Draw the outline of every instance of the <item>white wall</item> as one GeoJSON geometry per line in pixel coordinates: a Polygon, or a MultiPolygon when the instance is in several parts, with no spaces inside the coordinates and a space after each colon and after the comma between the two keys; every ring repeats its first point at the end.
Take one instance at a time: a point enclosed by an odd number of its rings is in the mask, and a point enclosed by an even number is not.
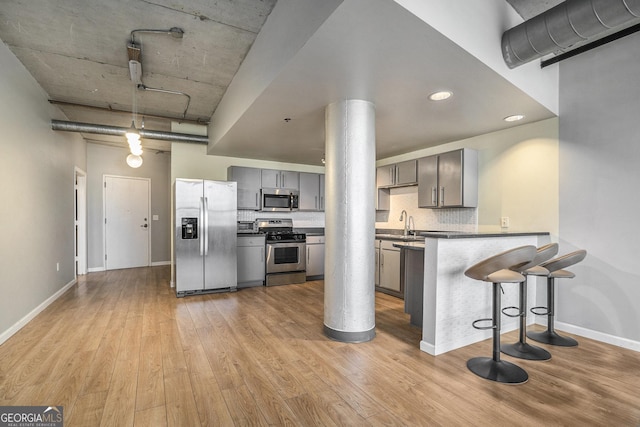
{"type": "Polygon", "coordinates": [[[576,278],[558,283],[558,298],[557,321],[580,328],[597,331],[606,336],[635,341],[635,348],[640,350],[640,274],[636,268],[640,258],[640,222],[637,215],[640,210],[640,136],[638,124],[640,119],[640,59],[640,34],[637,33],[561,62],[560,73],[560,214],[561,252],[567,252],[580,247],[588,251],[587,259],[571,269],[576,273],[576,278]]]}
{"type": "Polygon", "coordinates": [[[510,231],[549,231],[556,242],[559,228],[558,195],[559,187],[558,160],[558,119],[553,118],[475,137],[380,160],[377,166],[413,159],[466,147],[478,150],[479,174],[479,200],[477,209],[448,209],[438,210],[417,208],[417,186],[392,190],[390,213],[377,213],[376,228],[402,229],[403,225],[398,219],[403,208],[414,217],[417,229],[474,231],[477,227],[477,231],[500,231],[500,218],[506,216],[510,218],[510,231]]]}
{"type": "Polygon", "coordinates": [[[66,119],[57,108],[49,104],[47,95],[4,44],[0,41],[0,165],[0,236],[0,331],[0,343],[4,341],[31,317],[45,306],[47,301],[75,280],[74,231],[74,166],[86,170],[86,146],[79,134],[51,131],[50,119],[66,119]]]}
{"type": "Polygon", "coordinates": [[[150,220],[151,244],[151,262],[157,264],[170,262],[170,169],[171,157],[169,153],[158,153],[151,151],[146,151],[143,155],[143,165],[136,169],[130,168],[125,161],[127,155],[126,142],[123,138],[123,148],[95,144],[91,143],[87,144],[87,188],[88,198],[87,202],[88,214],[88,266],[91,271],[99,271],[104,269],[104,235],[103,192],[103,175],[150,178],[151,182],[151,216],[150,220]],[[158,215],[159,220],[153,220],[153,215],[158,215]]]}

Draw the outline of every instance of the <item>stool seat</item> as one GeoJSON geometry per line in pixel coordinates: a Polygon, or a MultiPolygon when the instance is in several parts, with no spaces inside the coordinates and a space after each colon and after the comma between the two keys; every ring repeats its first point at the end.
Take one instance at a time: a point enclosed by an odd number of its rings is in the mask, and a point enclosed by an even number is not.
{"type": "Polygon", "coordinates": [[[524,281],[524,276],[519,272],[510,268],[515,265],[527,265],[534,257],[537,249],[533,246],[522,246],[497,254],[478,263],[467,269],[464,274],[470,278],[485,282],[491,282],[493,286],[492,318],[476,320],[472,325],[478,329],[493,329],[493,357],[477,357],[467,360],[467,368],[480,377],[501,383],[520,384],[528,381],[528,374],[524,369],[510,362],[500,360],[500,327],[501,323],[500,314],[500,291],[501,283],[518,283],[524,281]],[[492,325],[485,327],[476,326],[476,323],[486,320],[492,321],[492,325]]]}
{"type": "Polygon", "coordinates": [[[545,268],[539,265],[527,269],[524,273],[524,274],[534,276],[547,276],[550,272],[545,268]]]}
{"type": "Polygon", "coordinates": [[[524,280],[524,276],[521,274],[508,269],[503,269],[488,275],[485,281],[495,283],[493,282],[504,283],[518,283],[524,280]]]}
{"type": "Polygon", "coordinates": [[[568,337],[564,337],[556,333],[554,329],[555,307],[555,278],[574,278],[575,274],[564,269],[582,261],[586,256],[587,252],[584,250],[578,250],[573,252],[548,261],[541,264],[541,267],[545,268],[550,272],[547,276],[547,307],[535,307],[531,308],[531,313],[542,315],[547,315],[547,330],[540,332],[530,332],[526,335],[533,340],[552,345],[569,347],[579,345],[575,339],[568,337]],[[542,309],[546,311],[543,312],[535,312],[542,309]]]}
{"type": "Polygon", "coordinates": [[[547,276],[550,272],[545,268],[540,265],[550,259],[558,253],[558,243],[552,243],[540,247],[536,251],[536,255],[530,263],[523,265],[515,265],[510,268],[520,273],[525,276],[520,283],[519,292],[519,307],[506,307],[503,311],[504,314],[511,317],[519,317],[519,339],[516,343],[502,345],[500,350],[504,353],[514,357],[530,360],[550,360],[551,354],[543,348],[531,345],[526,342],[527,332],[526,333],[527,319],[527,276],[547,276]],[[517,314],[509,314],[507,310],[518,309],[517,314]]]}
{"type": "Polygon", "coordinates": [[[558,270],[548,274],[549,279],[550,278],[574,278],[575,274],[569,271],[565,270],[558,270]]]}

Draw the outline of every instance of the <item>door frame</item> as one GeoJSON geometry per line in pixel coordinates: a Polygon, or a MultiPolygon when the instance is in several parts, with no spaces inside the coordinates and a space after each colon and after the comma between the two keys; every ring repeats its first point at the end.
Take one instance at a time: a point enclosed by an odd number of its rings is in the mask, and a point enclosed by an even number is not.
{"type": "Polygon", "coordinates": [[[151,266],[152,253],[151,236],[152,230],[150,213],[151,213],[151,178],[107,174],[103,174],[103,184],[102,188],[103,192],[102,198],[103,198],[102,226],[103,236],[103,260],[104,270],[107,271],[107,262],[106,255],[107,257],[106,218],[107,203],[106,196],[106,182],[107,178],[113,178],[148,181],[148,196],[148,210],[147,215],[149,226],[149,231],[147,234],[147,242],[148,252],[147,266],[151,266]]]}
{"type": "Polygon", "coordinates": [[[76,166],[74,170],[74,242],[75,276],[82,275],[86,275],[88,270],[87,221],[87,173],[83,170],[76,166]]]}

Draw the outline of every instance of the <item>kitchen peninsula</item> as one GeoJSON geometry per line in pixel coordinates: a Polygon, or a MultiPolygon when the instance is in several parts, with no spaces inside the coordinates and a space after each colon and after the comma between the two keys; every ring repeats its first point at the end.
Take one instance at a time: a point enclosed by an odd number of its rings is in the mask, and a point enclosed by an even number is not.
{"type": "MultiPolygon", "coordinates": [[[[474,233],[462,232],[425,232],[420,234],[424,239],[424,262],[423,277],[405,278],[405,307],[415,307],[415,301],[411,301],[412,295],[419,295],[414,286],[422,284],[422,339],[420,343],[421,350],[433,355],[441,354],[488,338],[492,335],[490,330],[476,330],[471,325],[474,320],[489,317],[491,312],[491,286],[468,278],[463,274],[467,268],[488,257],[509,249],[525,245],[540,246],[550,242],[549,232],[474,233]]],[[[518,286],[509,284],[504,285],[503,306],[518,306],[518,286]]],[[[413,253],[422,250],[422,245],[414,242],[394,242],[396,246],[413,253]]],[[[516,329],[518,325],[518,319],[505,317],[501,328],[504,332],[516,329]]],[[[533,304],[535,300],[537,283],[531,278],[528,289],[528,300],[533,304]]]]}

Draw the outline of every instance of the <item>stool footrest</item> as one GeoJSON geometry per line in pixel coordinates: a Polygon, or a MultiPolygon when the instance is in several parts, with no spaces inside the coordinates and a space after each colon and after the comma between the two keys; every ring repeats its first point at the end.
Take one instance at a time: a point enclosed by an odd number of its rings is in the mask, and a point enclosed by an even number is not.
{"type": "Polygon", "coordinates": [[[513,318],[517,317],[521,317],[525,315],[525,311],[520,310],[520,308],[515,306],[510,306],[502,309],[502,313],[507,316],[513,318]],[[516,313],[512,313],[506,312],[509,310],[516,310],[516,313]]]}
{"type": "Polygon", "coordinates": [[[537,306],[539,307],[534,307],[530,308],[530,312],[534,314],[535,315],[548,315],[552,312],[551,311],[548,307],[541,306],[537,306]],[[540,310],[545,310],[543,311],[540,310]]]}
{"type": "Polygon", "coordinates": [[[493,318],[484,318],[473,321],[472,324],[473,328],[481,330],[491,329],[495,329],[497,327],[496,326],[493,322],[493,318]],[[481,322],[492,322],[491,326],[478,326],[477,324],[481,322]]]}

